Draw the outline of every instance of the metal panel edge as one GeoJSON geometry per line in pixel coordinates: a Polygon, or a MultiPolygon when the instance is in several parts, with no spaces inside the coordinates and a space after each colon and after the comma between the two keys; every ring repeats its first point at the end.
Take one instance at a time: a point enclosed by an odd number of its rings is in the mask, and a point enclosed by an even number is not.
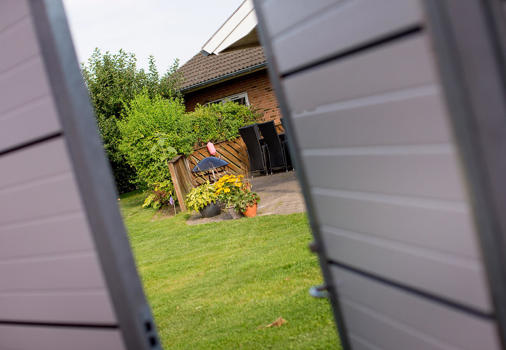
{"type": "Polygon", "coordinates": [[[61,0],[28,0],[46,70],[62,126],[87,218],[90,225],[96,248],[126,348],[130,350],[162,349],[157,334],[149,306],[145,298],[121,215],[117,205],[117,194],[110,170],[97,129],[87,90],[80,71],[65,13],[61,0]]]}
{"type": "Polygon", "coordinates": [[[315,208],[312,202],[309,184],[308,180],[302,165],[301,151],[298,144],[296,135],[293,129],[290,111],[280,80],[281,75],[273,56],[273,48],[266,32],[266,27],[264,15],[262,12],[261,0],[253,0],[254,6],[258,21],[258,29],[261,45],[263,46],[268,68],[269,76],[277,97],[282,115],[285,120],[287,127],[285,131],[289,145],[290,153],[298,179],[300,183],[307,210],[308,219],[316,245],[320,265],[325,283],[328,289],[329,294],[329,298],[342,347],[345,350],[351,349],[344,319],[342,314],[335,282],[333,279],[325,250],[316,215],[315,208]]]}
{"type": "Polygon", "coordinates": [[[494,0],[424,0],[428,26],[444,93],[454,134],[467,180],[475,224],[477,229],[498,325],[498,331],[503,347],[506,347],[506,215],[506,187],[504,181],[506,174],[506,117],[506,87],[504,68],[504,42],[501,48],[501,29],[497,25],[497,18],[502,14],[496,13],[491,17],[491,9],[499,7],[498,1],[494,0]],[[479,50],[471,49],[470,42],[480,45],[479,50]],[[485,75],[486,79],[472,79],[478,74],[485,75]]]}

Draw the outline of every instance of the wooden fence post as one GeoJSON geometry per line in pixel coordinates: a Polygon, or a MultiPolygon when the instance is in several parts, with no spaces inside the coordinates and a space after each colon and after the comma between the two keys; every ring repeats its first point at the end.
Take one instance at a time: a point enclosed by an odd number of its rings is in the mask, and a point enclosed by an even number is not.
{"type": "Polygon", "coordinates": [[[192,177],[188,167],[186,158],[182,155],[179,155],[169,161],[168,164],[169,169],[174,187],[179,204],[182,211],[186,211],[187,209],[185,205],[185,198],[187,194],[195,184],[192,177]]]}

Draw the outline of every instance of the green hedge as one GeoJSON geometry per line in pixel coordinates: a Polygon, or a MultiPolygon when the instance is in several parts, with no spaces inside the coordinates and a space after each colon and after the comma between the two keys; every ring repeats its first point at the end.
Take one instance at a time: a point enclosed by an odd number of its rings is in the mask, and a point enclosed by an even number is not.
{"type": "Polygon", "coordinates": [[[203,145],[210,141],[217,142],[234,139],[238,136],[238,129],[243,126],[254,123],[259,117],[250,107],[231,102],[227,102],[223,104],[219,103],[205,106],[197,105],[194,112],[188,113],[191,120],[193,133],[195,138],[194,143],[198,146],[203,145]]]}

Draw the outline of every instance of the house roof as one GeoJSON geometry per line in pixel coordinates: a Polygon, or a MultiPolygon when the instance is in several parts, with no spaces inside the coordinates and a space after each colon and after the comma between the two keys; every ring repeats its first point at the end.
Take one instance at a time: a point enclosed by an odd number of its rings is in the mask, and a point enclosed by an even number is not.
{"type": "Polygon", "coordinates": [[[246,47],[260,46],[256,28],[257,24],[257,20],[254,8],[253,0],[244,0],[242,3],[234,12],[207,41],[202,48],[203,51],[209,54],[217,54],[224,52],[235,50],[246,47]]]}
{"type": "Polygon", "coordinates": [[[179,70],[183,77],[183,82],[181,86],[182,91],[194,90],[232,77],[242,75],[255,70],[266,67],[266,60],[263,51],[261,47],[253,47],[222,53],[218,55],[211,55],[205,56],[199,53],[192,58],[182,66],[179,70]]]}

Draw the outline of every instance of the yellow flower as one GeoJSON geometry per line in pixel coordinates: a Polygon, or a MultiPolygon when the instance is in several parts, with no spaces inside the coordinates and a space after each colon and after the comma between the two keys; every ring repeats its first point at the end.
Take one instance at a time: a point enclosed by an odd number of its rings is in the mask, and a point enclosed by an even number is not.
{"type": "Polygon", "coordinates": [[[230,192],[230,190],[231,189],[227,188],[225,189],[224,190],[225,194],[226,193],[230,192]]]}

